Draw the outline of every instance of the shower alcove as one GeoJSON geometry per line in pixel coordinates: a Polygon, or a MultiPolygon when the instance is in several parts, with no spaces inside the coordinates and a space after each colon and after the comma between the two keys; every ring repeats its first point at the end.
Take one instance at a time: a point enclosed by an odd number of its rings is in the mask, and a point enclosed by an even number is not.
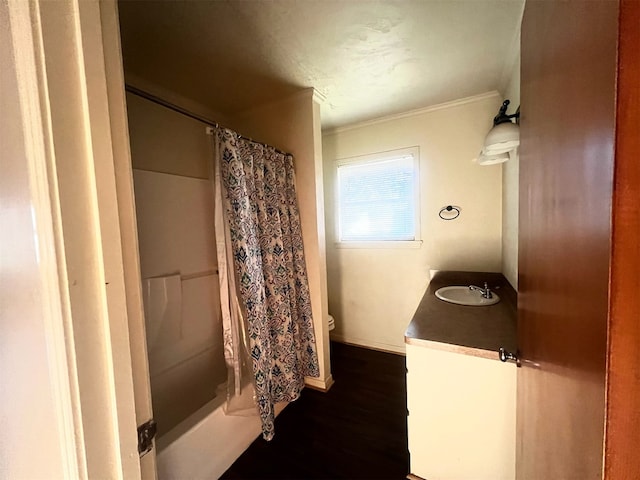
{"type": "MultiPolygon", "coordinates": [[[[324,231],[320,137],[320,102],[313,89],[303,89],[282,99],[237,113],[225,115],[208,105],[161,86],[162,79],[146,77],[127,68],[127,22],[122,23],[126,89],[126,97],[138,233],[141,281],[145,313],[146,346],[153,413],[158,426],[156,445],[158,478],[218,478],[260,433],[260,421],[257,415],[226,415],[225,410],[227,372],[223,349],[213,210],[213,193],[209,170],[214,155],[211,136],[206,134],[207,125],[217,121],[243,134],[294,154],[304,244],[320,369],[320,379],[306,378],[307,385],[326,390],[332,383],[329,362],[328,322],[324,249],[324,231]]],[[[285,406],[278,404],[277,413],[285,406]]]]}

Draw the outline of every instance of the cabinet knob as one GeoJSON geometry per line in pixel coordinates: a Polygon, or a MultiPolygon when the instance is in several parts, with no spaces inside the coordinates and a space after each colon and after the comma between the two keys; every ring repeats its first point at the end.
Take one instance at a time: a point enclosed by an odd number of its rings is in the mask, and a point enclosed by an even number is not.
{"type": "Polygon", "coordinates": [[[517,364],[517,366],[520,366],[520,361],[517,354],[507,351],[504,347],[500,347],[499,350],[499,357],[502,362],[506,362],[511,361],[517,364]]]}

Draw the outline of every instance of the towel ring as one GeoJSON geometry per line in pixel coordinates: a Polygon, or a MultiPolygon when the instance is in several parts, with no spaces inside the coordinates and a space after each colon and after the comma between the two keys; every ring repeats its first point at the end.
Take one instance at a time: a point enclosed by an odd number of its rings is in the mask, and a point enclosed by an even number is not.
{"type": "Polygon", "coordinates": [[[449,205],[441,208],[438,215],[441,219],[449,221],[458,218],[461,212],[461,207],[449,205]]]}

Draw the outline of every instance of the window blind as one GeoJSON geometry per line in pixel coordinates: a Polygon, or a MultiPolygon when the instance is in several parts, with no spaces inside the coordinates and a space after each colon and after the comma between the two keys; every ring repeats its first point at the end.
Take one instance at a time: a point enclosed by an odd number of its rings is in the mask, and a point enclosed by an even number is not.
{"type": "Polygon", "coordinates": [[[416,239],[416,169],[413,155],[404,155],[395,158],[348,164],[338,166],[338,216],[339,242],[391,241],[411,241],[416,239]]]}

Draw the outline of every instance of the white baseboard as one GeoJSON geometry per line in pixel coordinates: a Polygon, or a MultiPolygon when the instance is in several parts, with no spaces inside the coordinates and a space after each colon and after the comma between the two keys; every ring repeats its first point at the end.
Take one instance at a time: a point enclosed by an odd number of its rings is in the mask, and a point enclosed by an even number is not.
{"type": "Polygon", "coordinates": [[[326,379],[322,380],[317,378],[311,377],[305,377],[305,386],[313,389],[318,390],[325,392],[329,390],[329,388],[333,385],[334,381],[332,375],[328,375],[330,376],[326,379]]]}
{"type": "Polygon", "coordinates": [[[404,343],[401,345],[396,345],[388,344],[362,339],[331,333],[330,336],[331,340],[341,343],[368,348],[385,352],[398,354],[402,355],[406,355],[406,349],[404,343]]]}

